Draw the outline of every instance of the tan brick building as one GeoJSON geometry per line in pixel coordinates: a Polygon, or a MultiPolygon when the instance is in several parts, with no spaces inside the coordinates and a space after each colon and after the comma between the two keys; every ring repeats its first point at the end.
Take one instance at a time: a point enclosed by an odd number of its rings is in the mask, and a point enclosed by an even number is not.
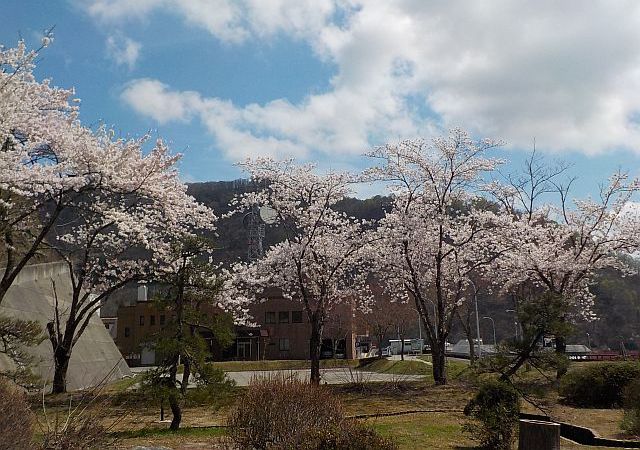
{"type": "MultiPolygon", "coordinates": [[[[252,305],[249,309],[254,320],[261,330],[266,330],[266,342],[262,359],[309,359],[309,345],[311,330],[307,314],[300,302],[283,298],[279,296],[271,296],[267,301],[252,305]]],[[[355,327],[351,305],[345,304],[339,306],[330,316],[326,323],[323,334],[322,358],[355,358],[356,352],[356,335],[358,331],[355,327]]]]}
{"type": "MultiPolygon", "coordinates": [[[[200,333],[208,341],[213,360],[309,359],[310,326],[308,317],[300,302],[286,299],[274,293],[267,301],[251,305],[250,310],[255,326],[237,326],[235,330],[236,336],[235,342],[228,348],[222,350],[212,337],[205,332],[200,333]]],[[[156,304],[146,300],[146,290],[140,288],[136,303],[119,307],[115,325],[112,318],[108,318],[110,326],[115,328],[115,341],[123,356],[130,365],[152,365],[156,363],[155,354],[151,348],[144,345],[152,336],[160,331],[170,319],[170,312],[159,310],[156,304]]],[[[351,359],[356,357],[356,329],[352,308],[348,303],[340,306],[331,314],[325,326],[323,337],[323,345],[321,354],[323,358],[344,358],[351,359]]],[[[220,313],[212,307],[210,314],[220,313]]]]}

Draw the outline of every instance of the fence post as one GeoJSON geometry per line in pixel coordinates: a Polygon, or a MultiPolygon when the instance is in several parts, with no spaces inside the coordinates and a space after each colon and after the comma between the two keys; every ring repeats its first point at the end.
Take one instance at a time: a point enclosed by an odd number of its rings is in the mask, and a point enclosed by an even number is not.
{"type": "Polygon", "coordinates": [[[518,450],[560,450],[560,424],[534,420],[521,419],[519,422],[519,443],[518,450]]]}

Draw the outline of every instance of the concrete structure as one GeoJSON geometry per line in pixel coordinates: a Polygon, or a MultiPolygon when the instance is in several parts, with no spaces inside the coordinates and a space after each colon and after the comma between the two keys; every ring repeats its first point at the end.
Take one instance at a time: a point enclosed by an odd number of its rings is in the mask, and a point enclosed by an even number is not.
{"type": "MultiPolygon", "coordinates": [[[[23,269],[7,293],[0,307],[0,314],[25,320],[37,320],[46,331],[46,323],[52,320],[54,312],[54,298],[52,285],[54,281],[61,312],[68,310],[71,294],[70,277],[65,263],[47,263],[29,266],[23,269]]],[[[67,375],[68,390],[75,390],[89,387],[101,382],[115,380],[132,374],[104,325],[96,313],[91,319],[85,331],[74,347],[67,375]]],[[[49,382],[53,376],[53,353],[50,341],[47,339],[31,350],[36,358],[35,372],[49,382]]],[[[7,370],[11,365],[11,361],[4,355],[0,354],[0,370],[7,370]]]]}
{"type": "Polygon", "coordinates": [[[101,317],[103,323],[108,332],[114,341],[116,340],[117,336],[117,317],[101,317]]]}

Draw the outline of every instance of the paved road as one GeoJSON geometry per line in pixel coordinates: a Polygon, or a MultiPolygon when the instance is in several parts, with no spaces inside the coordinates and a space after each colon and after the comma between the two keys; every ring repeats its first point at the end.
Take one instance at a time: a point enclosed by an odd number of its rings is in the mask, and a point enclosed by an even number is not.
{"type": "MultiPolygon", "coordinates": [[[[344,384],[358,382],[383,382],[414,381],[423,379],[425,377],[418,375],[401,375],[387,374],[357,370],[350,370],[346,368],[339,368],[335,369],[321,369],[321,384],[344,384]]],[[[302,380],[308,380],[310,375],[309,368],[302,370],[255,371],[235,372],[228,372],[227,376],[235,381],[240,386],[247,386],[253,378],[265,378],[277,376],[282,376],[296,378],[302,380]]]]}
{"type": "MultiPolygon", "coordinates": [[[[321,383],[326,384],[344,384],[360,382],[383,382],[416,381],[425,378],[419,375],[406,375],[388,374],[344,368],[337,368],[335,369],[321,369],[321,383]]],[[[238,386],[247,386],[253,378],[284,377],[290,377],[302,380],[308,380],[310,375],[310,369],[298,369],[294,370],[280,370],[226,372],[229,378],[235,381],[238,386]]],[[[135,373],[143,372],[149,369],[149,367],[138,367],[132,369],[135,373]]],[[[183,374],[178,374],[179,380],[183,374]]]]}
{"type": "MultiPolygon", "coordinates": [[[[350,368],[338,368],[334,369],[321,369],[321,382],[328,384],[345,384],[357,382],[387,382],[410,381],[422,380],[424,376],[416,375],[400,375],[349,369],[350,368]]],[[[227,372],[227,376],[235,381],[238,386],[247,386],[252,379],[256,377],[263,378],[273,376],[277,376],[294,377],[301,380],[308,380],[310,373],[309,369],[298,369],[294,370],[275,370],[227,372]]],[[[422,360],[413,355],[405,355],[405,360],[417,361],[425,364],[431,366],[431,362],[422,360]]],[[[132,367],[131,370],[135,373],[144,372],[151,367],[132,367]]],[[[468,364],[469,360],[457,358],[448,357],[447,360],[462,362],[468,364]]],[[[393,355],[388,359],[395,360],[400,360],[400,355],[393,355]]],[[[177,376],[181,377],[181,373],[177,376]]]]}

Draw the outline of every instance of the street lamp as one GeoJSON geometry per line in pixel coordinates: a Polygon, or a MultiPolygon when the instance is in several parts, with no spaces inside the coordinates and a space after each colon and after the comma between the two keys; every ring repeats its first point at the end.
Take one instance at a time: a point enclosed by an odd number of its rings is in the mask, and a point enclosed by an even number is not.
{"type": "Polygon", "coordinates": [[[469,283],[473,286],[474,292],[475,313],[476,317],[476,329],[477,333],[478,351],[478,357],[481,357],[482,355],[481,339],[480,332],[479,319],[477,299],[477,288],[473,280],[469,279],[469,283]]]}
{"type": "Polygon", "coordinates": [[[620,338],[620,342],[622,353],[623,359],[626,360],[626,349],[624,341],[625,339],[622,335],[618,335],[617,338],[620,338]]]}
{"type": "Polygon", "coordinates": [[[589,332],[586,332],[586,334],[588,341],[588,347],[591,351],[590,333],[589,332]]]}
{"type": "Polygon", "coordinates": [[[518,339],[518,328],[517,315],[517,311],[513,309],[508,309],[504,311],[506,312],[510,312],[514,313],[514,320],[515,332],[515,336],[516,342],[518,339]]]}
{"type": "Polygon", "coordinates": [[[417,313],[417,319],[419,331],[420,350],[420,354],[423,354],[423,351],[424,343],[422,339],[421,317],[421,315],[418,309],[411,307],[411,309],[417,313]]]}
{"type": "Polygon", "coordinates": [[[493,334],[494,352],[497,345],[496,336],[495,322],[494,321],[491,317],[485,316],[481,319],[487,319],[491,321],[492,325],[493,334]]]}

